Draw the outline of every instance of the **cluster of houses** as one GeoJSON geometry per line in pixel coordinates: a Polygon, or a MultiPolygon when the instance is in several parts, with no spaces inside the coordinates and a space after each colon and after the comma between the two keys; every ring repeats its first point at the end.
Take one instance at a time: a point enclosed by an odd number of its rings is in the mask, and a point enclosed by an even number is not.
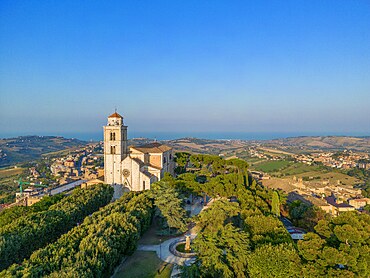
{"type": "Polygon", "coordinates": [[[300,200],[306,200],[311,203],[319,207],[326,212],[334,216],[336,216],[342,212],[349,211],[359,210],[360,211],[368,204],[370,204],[370,198],[363,198],[362,193],[360,188],[353,188],[340,186],[339,184],[334,185],[329,183],[329,181],[323,181],[321,185],[317,185],[307,184],[303,182],[301,178],[296,178],[294,183],[292,184],[295,188],[294,192],[296,193],[296,196],[300,196],[303,198],[300,200]]]}
{"type": "Polygon", "coordinates": [[[30,167],[29,169],[31,177],[30,176],[30,180],[37,179],[41,177],[40,173],[37,171],[36,167],[30,167]]]}
{"type": "Polygon", "coordinates": [[[310,165],[314,163],[321,163],[326,166],[334,168],[345,169],[359,168],[362,169],[370,169],[370,164],[369,155],[365,153],[354,153],[354,152],[346,150],[340,153],[336,152],[320,152],[309,154],[301,154],[293,156],[296,161],[304,163],[310,165]]]}
{"type": "Polygon", "coordinates": [[[103,155],[93,154],[93,146],[88,146],[84,148],[71,154],[66,157],[55,158],[52,163],[50,167],[52,174],[56,177],[59,184],[62,184],[74,181],[74,180],[87,179],[87,180],[96,179],[104,175],[103,160],[103,155]]]}
{"type": "Polygon", "coordinates": [[[336,197],[334,193],[330,196],[326,197],[322,199],[311,199],[312,203],[320,208],[327,213],[328,213],[334,216],[338,216],[341,213],[349,211],[356,211],[354,210],[362,211],[364,207],[368,204],[370,204],[370,199],[368,198],[357,198],[349,199],[348,202],[344,202],[336,197]]]}

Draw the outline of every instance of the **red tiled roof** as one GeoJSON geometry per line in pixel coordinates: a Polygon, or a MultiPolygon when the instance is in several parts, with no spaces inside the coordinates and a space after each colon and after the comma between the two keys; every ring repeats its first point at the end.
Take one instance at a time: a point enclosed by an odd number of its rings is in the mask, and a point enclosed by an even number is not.
{"type": "Polygon", "coordinates": [[[123,118],[121,115],[116,112],[114,113],[107,118],[123,118]]]}
{"type": "Polygon", "coordinates": [[[131,146],[131,148],[143,153],[162,153],[172,149],[171,147],[164,145],[161,144],[157,142],[156,143],[146,144],[148,145],[135,146],[131,146]]]}

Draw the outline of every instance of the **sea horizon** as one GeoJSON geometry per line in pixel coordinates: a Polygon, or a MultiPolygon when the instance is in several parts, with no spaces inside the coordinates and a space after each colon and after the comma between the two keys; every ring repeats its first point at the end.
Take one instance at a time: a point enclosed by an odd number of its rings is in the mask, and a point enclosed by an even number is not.
{"type": "MultiPolygon", "coordinates": [[[[166,132],[160,131],[162,132],[128,132],[128,139],[144,138],[164,141],[169,140],[173,140],[183,138],[192,138],[216,140],[246,140],[253,141],[291,138],[292,137],[325,136],[336,136],[359,137],[369,137],[370,133],[362,132],[166,132]]],[[[0,133],[0,138],[3,139],[15,138],[21,136],[61,136],[66,138],[77,139],[85,141],[103,141],[103,132],[29,132],[23,133],[0,133]]]]}

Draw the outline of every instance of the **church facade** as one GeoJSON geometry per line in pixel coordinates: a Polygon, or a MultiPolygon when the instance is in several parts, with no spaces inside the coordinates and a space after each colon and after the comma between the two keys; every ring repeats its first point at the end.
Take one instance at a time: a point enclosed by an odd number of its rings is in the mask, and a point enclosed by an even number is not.
{"type": "Polygon", "coordinates": [[[168,146],[155,142],[150,144],[139,146],[128,146],[127,137],[127,126],[123,124],[123,117],[116,112],[109,116],[107,125],[104,128],[104,183],[113,185],[115,190],[114,198],[118,198],[122,195],[123,191],[140,191],[150,189],[152,183],[161,179],[166,171],[173,175],[175,166],[172,148],[168,146]]]}

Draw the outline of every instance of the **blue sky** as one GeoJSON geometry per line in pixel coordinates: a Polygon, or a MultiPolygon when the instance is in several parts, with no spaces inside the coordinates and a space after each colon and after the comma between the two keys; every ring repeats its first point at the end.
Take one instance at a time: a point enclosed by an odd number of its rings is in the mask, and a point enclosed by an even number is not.
{"type": "Polygon", "coordinates": [[[0,134],[43,134],[85,132],[99,132],[107,117],[116,107],[124,116],[130,130],[142,132],[283,132],[306,133],[370,134],[370,1],[341,0],[329,1],[133,1],[4,1],[0,1],[0,134]]]}

